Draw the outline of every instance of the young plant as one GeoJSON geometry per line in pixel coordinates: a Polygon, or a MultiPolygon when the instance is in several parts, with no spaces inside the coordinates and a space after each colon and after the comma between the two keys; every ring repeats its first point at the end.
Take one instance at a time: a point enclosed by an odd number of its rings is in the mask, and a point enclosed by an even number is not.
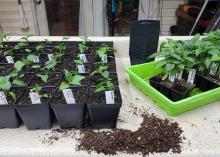
{"type": "Polygon", "coordinates": [[[36,84],[35,87],[34,86],[31,90],[30,88],[30,92],[35,92],[39,94],[40,98],[48,98],[48,94],[46,93],[42,93],[42,87],[36,84]]]}
{"type": "Polygon", "coordinates": [[[101,76],[105,78],[105,77],[109,76],[109,73],[108,69],[109,67],[101,62],[101,64],[99,64],[99,67],[93,71],[90,75],[91,76],[92,76],[96,74],[101,74],[101,76]]]}
{"type": "Polygon", "coordinates": [[[12,86],[10,80],[10,76],[8,75],[6,76],[0,76],[0,90],[3,90],[6,95],[12,98],[13,102],[17,101],[16,100],[16,94],[12,91],[10,91],[10,90],[12,86]]]}
{"type": "Polygon", "coordinates": [[[80,54],[84,54],[88,49],[87,42],[89,42],[90,41],[87,36],[81,38],[84,40],[80,43],[79,43],[78,47],[80,54]]]}
{"type": "Polygon", "coordinates": [[[177,41],[169,39],[168,40],[168,41],[161,44],[160,51],[159,51],[153,54],[148,58],[152,58],[157,57],[159,56],[163,58],[162,60],[158,61],[157,66],[158,67],[160,67],[165,70],[164,71],[165,75],[164,73],[163,79],[167,79],[169,75],[170,76],[175,76],[179,74],[184,70],[190,71],[193,67],[195,63],[195,59],[192,56],[192,52],[187,49],[182,43],[182,41],[177,41]]]}
{"type": "Polygon", "coordinates": [[[112,79],[109,77],[107,78],[102,78],[100,79],[98,84],[96,86],[96,92],[109,91],[114,91],[115,89],[112,79]]]}
{"type": "Polygon", "coordinates": [[[61,82],[60,86],[59,87],[60,90],[66,89],[70,87],[72,85],[76,86],[80,86],[81,84],[81,82],[85,77],[73,72],[72,73],[65,69],[64,68],[65,80],[66,81],[61,82]]]}
{"type": "Polygon", "coordinates": [[[101,75],[99,79],[98,80],[99,83],[96,86],[96,92],[107,91],[113,91],[115,89],[112,79],[110,78],[110,74],[108,70],[108,66],[103,64],[102,63],[99,67],[90,74],[90,77],[96,74],[100,74],[101,75]]]}
{"type": "Polygon", "coordinates": [[[103,44],[97,51],[96,49],[96,53],[101,59],[101,57],[109,52],[114,52],[115,54],[116,50],[114,48],[107,46],[109,45],[103,44]]]}

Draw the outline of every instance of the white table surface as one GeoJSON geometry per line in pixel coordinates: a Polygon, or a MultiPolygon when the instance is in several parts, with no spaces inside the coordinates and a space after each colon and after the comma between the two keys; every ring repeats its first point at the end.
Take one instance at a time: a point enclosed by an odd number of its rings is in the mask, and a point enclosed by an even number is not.
{"type": "MultiPolygon", "coordinates": [[[[144,95],[130,83],[127,75],[124,71],[124,67],[129,66],[130,62],[128,56],[129,38],[127,37],[110,38],[96,37],[91,37],[90,39],[99,41],[104,40],[113,40],[115,48],[118,50],[116,61],[120,87],[123,103],[119,117],[123,121],[119,121],[117,125],[118,128],[124,128],[134,130],[138,128],[143,119],[142,120],[141,114],[146,112],[153,113],[159,117],[164,118],[168,118],[178,122],[183,131],[183,135],[186,139],[182,145],[182,153],[178,154],[166,153],[154,154],[150,154],[150,156],[199,156],[220,156],[220,102],[216,102],[188,112],[176,117],[170,117],[147,97],[144,95]],[[138,115],[134,114],[135,111],[138,115]]],[[[73,157],[105,156],[102,154],[97,154],[93,152],[90,154],[84,151],[76,151],[75,149],[78,143],[76,139],[71,137],[74,135],[78,136],[79,132],[78,131],[68,134],[70,136],[60,137],[60,140],[56,141],[51,145],[47,143],[42,143],[43,139],[52,135],[51,130],[42,130],[28,131],[23,124],[19,129],[0,129],[0,157],[12,156],[15,157],[73,157]]],[[[118,153],[116,156],[142,156],[140,155],[130,155],[118,153]]],[[[45,37],[31,37],[31,40],[40,40],[45,37]]],[[[170,37],[168,38],[182,39],[186,39],[191,37],[170,37]]],[[[12,41],[20,39],[20,37],[11,37],[10,40],[12,41]]],[[[55,40],[59,39],[59,37],[46,37],[55,40]]],[[[74,37],[69,40],[80,40],[78,37],[74,37]]],[[[163,41],[167,37],[161,37],[159,41],[163,41]]],[[[58,127],[56,124],[52,129],[58,127]]]]}

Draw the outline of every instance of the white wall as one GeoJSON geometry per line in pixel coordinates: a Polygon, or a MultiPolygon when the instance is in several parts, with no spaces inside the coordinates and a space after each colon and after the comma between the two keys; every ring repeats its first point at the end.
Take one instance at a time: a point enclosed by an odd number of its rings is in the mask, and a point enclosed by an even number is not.
{"type": "Polygon", "coordinates": [[[140,0],[139,7],[139,19],[146,19],[151,20],[149,19],[156,20],[160,20],[161,24],[161,35],[170,35],[169,31],[170,27],[171,26],[176,24],[176,18],[175,14],[176,10],[180,5],[185,3],[186,0],[140,0]]]}
{"type": "Polygon", "coordinates": [[[178,5],[184,4],[186,0],[164,0],[163,3],[162,12],[161,29],[161,35],[170,35],[169,28],[170,30],[170,26],[175,25],[176,25],[176,19],[177,19],[175,15],[176,9],[180,6],[178,5]]]}

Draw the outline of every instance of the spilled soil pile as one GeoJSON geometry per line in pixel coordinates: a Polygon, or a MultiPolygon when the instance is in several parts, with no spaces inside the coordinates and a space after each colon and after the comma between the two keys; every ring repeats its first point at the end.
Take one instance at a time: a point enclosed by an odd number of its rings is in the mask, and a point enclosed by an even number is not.
{"type": "Polygon", "coordinates": [[[153,116],[146,115],[140,127],[137,131],[133,132],[129,130],[119,129],[114,129],[111,131],[95,132],[94,130],[90,129],[81,130],[82,137],[79,139],[80,143],[78,146],[78,150],[84,150],[89,152],[94,151],[98,153],[101,153],[114,155],[118,152],[123,152],[132,154],[137,153],[142,153],[142,155],[146,155],[150,153],[165,152],[171,151],[175,153],[181,153],[181,147],[182,139],[181,135],[182,131],[176,122],[171,122],[167,119],[163,120],[158,118],[153,115],[153,116]]]}

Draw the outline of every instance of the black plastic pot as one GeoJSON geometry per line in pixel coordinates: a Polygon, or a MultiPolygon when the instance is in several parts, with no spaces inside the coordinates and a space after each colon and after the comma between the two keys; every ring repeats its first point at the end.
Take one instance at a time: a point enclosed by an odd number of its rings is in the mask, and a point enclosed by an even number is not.
{"type": "Polygon", "coordinates": [[[5,128],[18,128],[20,124],[19,118],[17,113],[15,109],[13,104],[10,104],[6,105],[0,105],[0,129],[5,128]]]}
{"type": "Polygon", "coordinates": [[[163,79],[159,76],[156,76],[154,77],[150,79],[149,78],[150,85],[159,91],[160,89],[160,83],[162,80],[163,79]]]}
{"type": "MultiPolygon", "coordinates": [[[[81,90],[87,92],[87,87],[83,86],[81,87],[72,87],[70,88],[72,91],[73,92],[76,103],[77,104],[67,104],[64,99],[63,96],[62,92],[58,90],[57,91],[54,97],[54,99],[57,97],[62,97],[63,100],[58,101],[54,100],[51,102],[51,106],[54,112],[59,124],[61,128],[83,128],[84,126],[85,117],[86,109],[86,104],[87,98],[83,99],[82,98],[82,93],[80,94],[79,92],[77,95],[77,89],[78,91],[81,90]]],[[[87,93],[86,94],[87,96],[87,93]]]]}
{"type": "Polygon", "coordinates": [[[201,90],[204,91],[208,91],[210,88],[210,82],[207,78],[202,75],[198,74],[196,74],[196,81],[197,79],[196,83],[197,87],[201,90]]]}
{"type": "MultiPolygon", "coordinates": [[[[91,99],[95,98],[90,94],[94,93],[94,89],[95,90],[93,87],[89,89],[89,100],[87,104],[87,106],[89,113],[90,118],[92,126],[94,129],[113,128],[117,127],[116,126],[118,117],[122,103],[121,97],[119,89],[118,88],[115,92],[115,104],[106,104],[105,101],[101,100],[102,96],[98,95],[101,93],[96,93],[98,98],[100,98],[98,102],[95,102],[91,99]]],[[[104,95],[104,91],[103,93],[100,95],[104,95]]]]}
{"type": "Polygon", "coordinates": [[[159,85],[159,91],[164,95],[169,98],[170,98],[170,88],[161,83],[159,85]]]}
{"type": "Polygon", "coordinates": [[[49,103],[50,99],[54,96],[52,96],[55,91],[56,88],[55,87],[51,87],[49,88],[44,88],[44,90],[50,89],[51,97],[46,100],[48,101],[42,101],[42,103],[40,104],[31,104],[29,100],[30,99],[28,95],[29,91],[30,90],[26,90],[25,92],[20,98],[16,104],[15,107],[24,123],[29,130],[42,129],[50,129],[52,125],[51,115],[51,111],[49,103]],[[23,97],[27,97],[24,99],[28,101],[24,103],[22,102],[20,102],[22,98],[23,97]]]}
{"type": "Polygon", "coordinates": [[[160,22],[156,20],[139,20],[141,21],[136,21],[131,23],[130,26],[130,41],[129,52],[131,63],[132,65],[136,64],[140,64],[145,62],[148,61],[152,61],[150,60],[146,60],[151,54],[157,51],[158,44],[159,38],[160,26],[160,22]]]}
{"type": "Polygon", "coordinates": [[[220,87],[220,84],[217,82],[213,81],[213,80],[208,78],[208,77],[198,74],[197,73],[196,77],[198,81],[197,80],[197,84],[198,88],[199,88],[203,91],[207,91],[212,89],[220,87]]]}
{"type": "MultiPolygon", "coordinates": [[[[18,115],[18,114],[15,109],[14,103],[8,100],[8,103],[10,104],[0,105],[0,128],[18,128],[20,124],[21,121],[19,116],[18,115]]],[[[14,87],[10,89],[12,90],[10,91],[14,91],[12,92],[16,93],[18,100],[19,98],[22,94],[24,90],[24,88],[16,88],[14,87]]]]}

